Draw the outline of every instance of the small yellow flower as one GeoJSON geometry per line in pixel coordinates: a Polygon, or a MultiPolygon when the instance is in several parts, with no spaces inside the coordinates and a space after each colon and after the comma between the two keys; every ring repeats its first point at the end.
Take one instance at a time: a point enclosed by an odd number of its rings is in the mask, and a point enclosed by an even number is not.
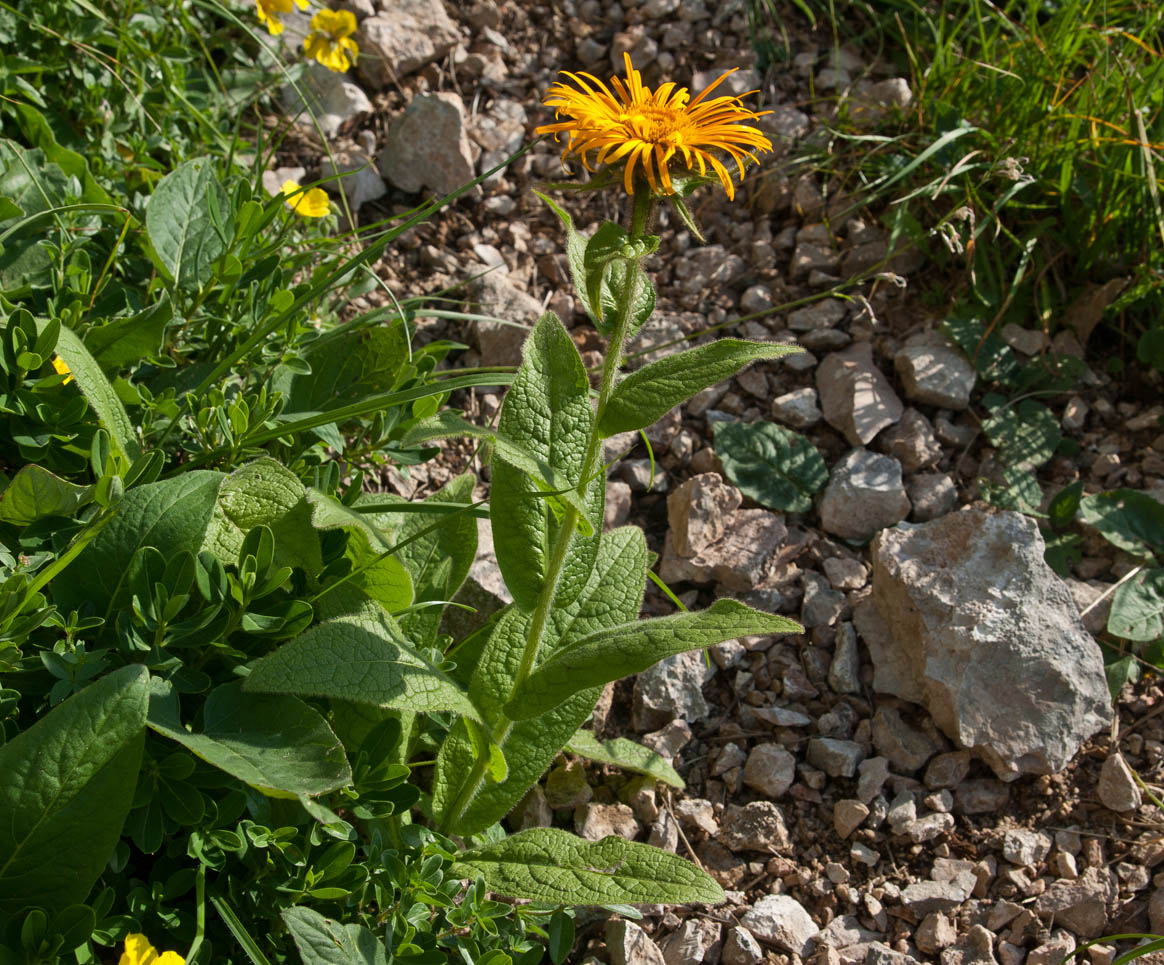
{"type": "Polygon", "coordinates": [[[119,965],[185,965],[185,959],[176,952],[169,951],[159,954],[143,934],[129,934],[125,940],[123,953],[119,961],[119,965]]]}
{"type": "Polygon", "coordinates": [[[769,112],[755,112],[745,107],[738,96],[707,96],[735,70],[728,70],[692,99],[688,90],[673,83],[662,84],[654,93],[642,83],[640,72],[633,68],[629,54],[624,54],[626,81],[614,76],[611,81],[614,93],[593,74],[564,72],[581,90],[558,81],[549,89],[543,103],[555,109],[555,117],[568,119],[536,128],[536,134],[569,135],[561,159],[575,154],[589,171],[592,164],[611,165],[625,161],[623,180],[626,191],[633,194],[635,165],[639,163],[653,194],[674,194],[668,165],[679,155],[689,171],[696,167],[703,176],[709,164],[722,183],[729,199],[734,198],[734,187],[727,167],[711,150],[722,151],[736,163],[742,180],[745,161],[756,161],[755,150],[771,151],[771,141],[758,129],[737,122],[753,120],[769,112]]]}
{"type": "Polygon", "coordinates": [[[311,24],[312,32],[304,39],[304,48],[307,55],[334,72],[346,72],[357,59],[359,49],[351,36],[356,30],[356,19],[350,11],[322,9],[312,17],[311,24]]]}
{"type": "Polygon", "coordinates": [[[300,10],[306,10],[308,6],[308,0],[255,0],[258,20],[267,27],[270,35],[277,36],[285,30],[281,19],[282,15],[292,12],[293,3],[298,6],[300,10]]]}
{"type": "Polygon", "coordinates": [[[58,374],[67,376],[62,384],[68,384],[73,378],[70,369],[63,359],[56,355],[54,355],[49,362],[58,374]]]}
{"type": "Polygon", "coordinates": [[[282,184],[282,193],[286,199],[286,204],[297,214],[303,217],[314,218],[323,217],[329,214],[330,206],[327,194],[321,188],[313,188],[305,190],[294,180],[288,179],[282,184]]]}

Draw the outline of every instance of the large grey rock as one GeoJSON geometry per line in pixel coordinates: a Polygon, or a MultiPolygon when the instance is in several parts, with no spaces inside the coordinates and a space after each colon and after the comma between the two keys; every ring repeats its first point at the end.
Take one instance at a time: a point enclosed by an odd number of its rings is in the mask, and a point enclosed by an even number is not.
{"type": "Polygon", "coordinates": [[[895,367],[901,379],[906,396],[912,400],[951,409],[966,409],[977,377],[974,368],[961,351],[944,336],[936,332],[924,332],[911,337],[894,357],[895,367]]]}
{"type": "Polygon", "coordinates": [[[769,895],[761,899],[743,915],[741,922],[758,940],[774,945],[782,951],[795,953],[803,958],[807,955],[813,942],[820,930],[804,907],[790,895],[769,895]]]}
{"type": "Polygon", "coordinates": [[[862,448],[853,450],[833,467],[828,484],[819,505],[822,529],[844,539],[861,541],[870,539],[878,530],[895,525],[909,514],[911,506],[902,481],[901,467],[897,460],[862,448]]]}
{"type": "Polygon", "coordinates": [[[1035,520],[1017,513],[965,510],[925,524],[905,524],[881,532],[873,544],[873,587],[870,606],[859,606],[854,618],[872,653],[875,689],[924,705],[941,730],[960,745],[975,750],[1002,779],[1011,780],[1024,773],[1051,773],[1062,769],[1084,741],[1109,723],[1112,712],[1099,648],[1084,629],[1068,589],[1043,560],[1044,545],[1035,520]]]}
{"type": "Polygon", "coordinates": [[[299,81],[297,88],[287,85],[281,92],[282,105],[287,114],[299,124],[312,129],[317,122],[325,138],[335,138],[343,124],[360,114],[373,112],[373,106],[364,91],[344,74],[334,72],[312,61],[299,81]]]}
{"type": "Polygon", "coordinates": [[[449,91],[415,96],[405,110],[391,125],[384,150],[380,158],[380,170],[384,177],[403,191],[414,192],[427,188],[443,196],[474,179],[475,153],[467,135],[464,103],[457,94],[449,91]]]}
{"type": "Polygon", "coordinates": [[[821,408],[826,421],[844,435],[852,446],[866,445],[883,429],[900,419],[904,410],[903,404],[872,359],[872,344],[863,340],[842,351],[831,353],[818,367],[816,379],[821,408]]]}
{"type": "Polygon", "coordinates": [[[362,22],[356,37],[361,52],[358,64],[360,76],[374,88],[379,89],[446,55],[461,39],[455,23],[450,19],[440,0],[379,0],[380,12],[362,22]]]}

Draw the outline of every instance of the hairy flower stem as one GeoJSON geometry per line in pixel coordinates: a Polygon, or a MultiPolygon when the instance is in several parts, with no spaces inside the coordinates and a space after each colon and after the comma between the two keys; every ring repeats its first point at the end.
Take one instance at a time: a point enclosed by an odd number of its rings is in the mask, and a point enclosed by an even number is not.
{"type": "MultiPolygon", "coordinates": [[[[599,421],[614,389],[627,337],[633,322],[639,286],[639,273],[631,270],[628,283],[620,294],[615,323],[607,349],[598,396],[597,409],[577,489],[584,501],[591,478],[600,468],[603,441],[598,430],[599,421]]],[[[577,510],[568,506],[557,532],[548,562],[545,580],[533,611],[520,664],[505,704],[534,669],[578,520],[577,510]]],[[[487,770],[488,749],[476,761],[456,798],[442,819],[442,830],[449,831],[457,824],[478,792],[487,770]]],[[[642,238],[649,221],[654,196],[641,182],[638,191],[632,196],[630,240],[633,244],[642,238]]],[[[502,747],[515,724],[500,711],[491,733],[493,741],[502,747]]]]}

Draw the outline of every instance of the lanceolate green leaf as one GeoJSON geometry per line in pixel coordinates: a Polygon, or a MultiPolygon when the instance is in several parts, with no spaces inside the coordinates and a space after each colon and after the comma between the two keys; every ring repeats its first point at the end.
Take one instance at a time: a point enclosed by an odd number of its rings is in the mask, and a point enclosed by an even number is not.
{"type": "Polygon", "coordinates": [[[110,673],[64,702],[0,748],[0,872],[0,917],[13,916],[24,907],[37,905],[54,910],[84,900],[112,854],[131,803],[139,769],[150,678],[144,666],[132,665],[110,673]]]}
{"type": "Polygon", "coordinates": [[[84,343],[104,372],[113,372],[124,366],[137,363],[161,351],[166,327],[173,316],[173,307],[168,297],[164,295],[157,304],[135,316],[114,319],[106,324],[89,328],[84,335],[84,343]]]}
{"type": "Polygon", "coordinates": [[[669,762],[655,751],[628,739],[620,738],[600,742],[590,730],[580,729],[568,743],[566,749],[570,752],[597,762],[609,764],[652,777],[680,789],[686,784],[669,762]]]}
{"type": "Polygon", "coordinates": [[[800,633],[802,628],[788,618],[762,612],[730,599],[720,599],[705,611],[630,622],[592,634],[559,651],[535,670],[505,706],[505,713],[513,720],[526,719],[545,712],[579,690],[600,685],[646,669],[664,658],[690,650],[704,648],[733,638],[754,635],[800,633]]]}
{"type": "Polygon", "coordinates": [[[244,693],[241,680],[221,685],[210,693],[203,708],[203,732],[188,732],[179,719],[177,697],[167,686],[156,683],[150,701],[148,724],[155,731],[178,742],[204,760],[270,796],[288,798],[325,793],[350,783],[353,777],[341,743],[318,712],[294,696],[244,693]]]}
{"type": "Polygon", "coordinates": [[[130,463],[134,462],[141,454],[134,427],[120,399],[99,365],[82,342],[69,328],[61,327],[56,347],[56,353],[67,365],[77,385],[102,425],[110,434],[112,448],[130,463]]]}
{"type": "Polygon", "coordinates": [[[194,470],[170,479],[136,487],[128,491],[118,503],[114,517],[52,585],[53,600],[65,611],[95,605],[99,614],[108,615],[125,606],[129,598],[128,567],[134,555],[141,546],[154,546],[167,557],[184,550],[195,556],[201,548],[225,476],[216,472],[194,470]]]}
{"type": "Polygon", "coordinates": [[[474,718],[480,717],[464,690],[408,645],[395,621],[372,605],[357,613],[319,624],[255,663],[244,685],[245,691],[336,698],[410,711],[451,711],[474,718]]]}
{"type": "Polygon", "coordinates": [[[1117,588],[1114,594],[1107,624],[1108,631],[1117,637],[1134,641],[1151,641],[1164,637],[1164,569],[1155,568],[1143,570],[1117,588]]]}
{"type": "Polygon", "coordinates": [[[630,375],[617,386],[602,414],[598,429],[604,437],[644,428],[653,424],[675,406],[689,399],[703,389],[729,378],[753,361],[777,358],[802,350],[795,346],[745,341],[729,338],[662,358],[643,367],[630,375]]]}
{"type": "Polygon", "coordinates": [[[36,464],[27,464],[20,469],[0,496],[0,521],[23,526],[49,516],[69,516],[91,501],[95,486],[79,486],[68,482],[36,464]]]}
{"type": "Polygon", "coordinates": [[[725,900],[722,888],[701,869],[674,854],[612,836],[597,842],[588,842],[560,829],[538,828],[514,834],[504,840],[462,853],[452,872],[469,878],[481,874],[491,890],[507,896],[572,905],[591,905],[625,903],[692,902],[717,903],[725,900]]]}
{"type": "MultiPolygon", "coordinates": [[[[568,483],[578,484],[593,421],[589,382],[577,348],[559,320],[550,312],[540,318],[525,345],[523,361],[503,406],[498,432],[554,468],[568,483]]],[[[557,527],[537,485],[524,471],[500,458],[494,462],[490,507],[498,563],[510,591],[520,607],[532,611],[545,579],[550,546],[557,527]]]]}
{"type": "MultiPolygon", "coordinates": [[[[596,687],[581,691],[538,718],[510,723],[499,743],[510,768],[505,781],[464,788],[476,756],[462,725],[458,725],[441,747],[433,783],[433,810],[455,834],[473,834],[491,826],[513,808],[590,715],[602,691],[596,687]],[[449,810],[464,805],[457,821],[449,821],[449,810]]],[[[542,650],[544,656],[591,633],[635,618],[641,608],[648,554],[641,529],[625,526],[602,536],[589,582],[570,604],[556,598],[542,650]]],[[[471,681],[470,694],[488,726],[495,726],[512,685],[530,619],[515,608],[505,612],[496,625],[471,681]]]]}
{"type": "MultiPolygon", "coordinates": [[[[211,193],[217,210],[222,218],[232,218],[230,203],[216,176],[213,163],[208,157],[185,161],[159,182],[146,205],[145,224],[150,241],[163,269],[179,288],[194,292],[210,281],[214,262],[225,251],[226,245],[215,227],[211,212],[211,193]]],[[[233,233],[233,224],[223,224],[222,229],[228,236],[233,233]]]]}

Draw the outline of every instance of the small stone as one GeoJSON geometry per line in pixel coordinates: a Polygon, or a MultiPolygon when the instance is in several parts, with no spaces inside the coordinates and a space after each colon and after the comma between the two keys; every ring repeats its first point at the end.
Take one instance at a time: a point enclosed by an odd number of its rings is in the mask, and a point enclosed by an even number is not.
{"type": "Polygon", "coordinates": [[[704,962],[714,947],[719,943],[722,927],[719,922],[703,918],[691,918],[684,922],[661,942],[660,949],[667,965],[699,965],[704,962]]]}
{"type": "Polygon", "coordinates": [[[542,313],[541,303],[513,284],[505,273],[491,270],[469,283],[469,291],[481,314],[500,319],[505,319],[514,324],[502,324],[498,322],[479,321],[473,324],[471,336],[475,340],[484,365],[515,365],[521,363],[523,346],[528,332],[522,325],[532,325],[542,313]]]}
{"type": "Polygon", "coordinates": [[[930,841],[954,829],[955,819],[951,814],[943,812],[935,812],[918,819],[907,829],[907,834],[914,843],[918,844],[930,841]]]}
{"type": "Polygon", "coordinates": [[[804,727],[812,723],[812,719],[806,715],[790,709],[778,706],[757,707],[752,710],[753,715],[760,720],[774,727],[804,727]]]}
{"type": "Polygon", "coordinates": [[[722,948],[721,958],[723,965],[759,965],[764,959],[763,949],[749,930],[741,925],[729,929],[722,948]]]}
{"type": "Polygon", "coordinates": [[[668,965],[658,947],[637,924],[620,919],[610,919],[606,925],[605,937],[610,956],[610,965],[668,965]]]}
{"type": "Polygon", "coordinates": [[[693,734],[691,727],[685,720],[680,719],[671,721],[657,731],[642,735],[641,740],[643,744],[669,761],[673,761],[680,751],[691,741],[693,734]]]}
{"type": "Polygon", "coordinates": [[[1005,805],[1009,797],[1009,789],[1002,781],[988,779],[973,779],[965,781],[955,788],[955,811],[964,814],[973,814],[990,813],[1001,810],[1005,805]]]}
{"type": "Polygon", "coordinates": [[[719,833],[719,826],[714,814],[714,809],[710,802],[705,799],[691,798],[683,798],[675,804],[674,811],[681,824],[691,830],[697,830],[713,836],[719,833]]]}
{"type": "Polygon", "coordinates": [[[1034,868],[1049,854],[1053,841],[1050,835],[1040,832],[1023,829],[1009,829],[1003,835],[1003,856],[1013,864],[1026,868],[1034,868]]]}
{"type": "Polygon", "coordinates": [[[847,838],[863,823],[870,813],[869,808],[859,800],[851,799],[842,799],[835,804],[833,812],[834,827],[838,836],[843,839],[847,838]]]}
{"type": "Polygon", "coordinates": [[[546,779],[545,791],[546,799],[550,807],[555,810],[573,809],[590,801],[594,794],[587,781],[584,766],[580,761],[569,761],[552,769],[546,779]]]}
{"type": "Polygon", "coordinates": [[[543,787],[535,784],[525,796],[516,808],[515,813],[510,815],[511,822],[515,817],[520,830],[525,830],[530,828],[549,827],[553,825],[553,812],[548,802],[543,787]]]}
{"type": "Polygon", "coordinates": [[[690,651],[667,658],[637,675],[633,690],[632,721],[636,731],[648,730],[660,727],[676,718],[689,722],[701,721],[710,712],[701,688],[715,674],[715,668],[706,664],[701,651],[690,651]]]}
{"type": "Polygon", "coordinates": [[[931,789],[954,788],[964,780],[969,772],[971,758],[968,751],[954,751],[934,756],[927,765],[924,777],[924,784],[931,789]]]}
{"type": "Polygon", "coordinates": [[[475,155],[467,134],[465,107],[459,96],[450,91],[415,96],[402,115],[393,122],[380,161],[380,173],[395,186],[406,192],[419,192],[424,186],[441,195],[450,193],[475,177],[475,155]]]}
{"type": "Polygon", "coordinates": [[[833,328],[844,319],[847,310],[844,302],[839,299],[826,298],[789,313],[787,321],[788,328],[795,332],[805,332],[820,329],[833,328]]]}
{"type": "Polygon", "coordinates": [[[724,537],[726,522],[742,502],[742,494],[738,489],[728,484],[718,474],[706,473],[691,477],[669,494],[667,500],[668,518],[675,552],[682,557],[694,557],[724,537]]]}
{"type": "MultiPolygon", "coordinates": [[[[694,557],[682,557],[676,551],[669,532],[665,541],[659,576],[669,583],[688,581],[700,583],[716,582],[729,592],[747,592],[762,584],[771,564],[771,557],[787,538],[788,530],[781,516],[762,509],[739,509],[725,522],[725,536],[694,557]]],[[[705,452],[714,457],[712,450],[706,449],[695,453],[698,458],[705,452]]],[[[691,468],[695,468],[695,457],[691,468]]]]}
{"type": "Polygon", "coordinates": [[[804,588],[803,603],[800,621],[807,630],[820,626],[833,626],[839,621],[846,608],[847,599],[842,592],[832,589],[826,577],[812,571],[805,571],[802,576],[804,588]]]}
{"type": "Polygon", "coordinates": [[[662,810],[653,825],[648,840],[648,844],[674,854],[677,850],[679,839],[679,830],[678,823],[667,810],[662,810]]]}
{"type": "Polygon", "coordinates": [[[1053,915],[1055,923],[1084,938],[1095,938],[1103,934],[1108,918],[1108,904],[1116,898],[1116,889],[1108,868],[1088,867],[1077,880],[1060,879],[1049,886],[1044,893],[1037,897],[1032,907],[1035,913],[1042,915],[1053,915]]]}
{"type": "Polygon", "coordinates": [[[740,297],[739,304],[742,313],[749,314],[763,312],[773,307],[774,303],[772,290],[765,284],[756,284],[747,288],[740,297]]]}
{"type": "Polygon", "coordinates": [[[387,189],[374,163],[361,152],[338,150],[323,161],[323,170],[325,175],[339,178],[325,182],[324,187],[330,194],[345,194],[348,204],[353,212],[366,202],[377,199],[387,193],[387,189]]]}
{"type": "Polygon", "coordinates": [[[864,748],[856,742],[831,738],[814,738],[809,741],[807,747],[807,760],[830,776],[848,778],[855,776],[859,763],[867,756],[864,748]]]}
{"type": "Polygon", "coordinates": [[[844,435],[851,445],[860,446],[867,444],[883,429],[901,418],[905,408],[873,360],[871,342],[861,341],[843,351],[830,354],[819,366],[816,379],[822,412],[826,421],[844,435]]]}
{"type": "Polygon", "coordinates": [[[960,942],[944,950],[940,958],[941,965],[998,965],[993,953],[994,936],[982,925],[973,925],[960,942]]]}
{"type": "Polygon", "coordinates": [[[899,772],[912,773],[922,768],[931,757],[942,750],[941,743],[924,730],[908,723],[897,709],[889,706],[880,706],[875,713],[872,722],[872,736],[875,749],[899,772]]]}
{"type": "Polygon", "coordinates": [[[901,378],[906,396],[915,401],[955,410],[967,409],[976,378],[975,369],[958,348],[944,336],[935,332],[926,332],[910,337],[894,357],[894,365],[901,378]]]}
{"type": "Polygon", "coordinates": [[[762,898],[744,914],[741,923],[759,940],[774,945],[781,950],[805,957],[820,930],[804,907],[790,895],[772,895],[762,898]]]}
{"type": "Polygon", "coordinates": [[[627,483],[617,480],[612,480],[607,483],[606,498],[604,512],[604,528],[608,531],[626,523],[630,514],[632,499],[630,487],[627,483]]]}
{"type": "Polygon", "coordinates": [[[763,743],[755,746],[749,753],[742,777],[745,784],[772,799],[776,799],[784,795],[795,781],[796,775],[796,761],[794,756],[781,745],[772,743],[763,743]]]}
{"type": "Polygon", "coordinates": [[[895,459],[861,448],[853,450],[833,467],[829,482],[819,505],[821,524],[826,531],[844,539],[863,541],[870,539],[880,530],[893,526],[908,515],[911,507],[902,482],[901,466],[895,459]]]}
{"type": "Polygon", "coordinates": [[[717,839],[733,852],[744,851],[754,851],[772,853],[787,851],[791,846],[791,840],[780,809],[770,801],[756,801],[743,806],[729,805],[724,811],[717,839]]]}
{"type": "Polygon", "coordinates": [[[943,789],[925,796],[923,803],[926,807],[933,811],[944,813],[951,813],[953,806],[953,794],[947,789],[943,789]]]}
{"type": "Polygon", "coordinates": [[[844,557],[830,557],[823,561],[822,568],[832,587],[839,590],[856,590],[864,587],[868,578],[866,567],[861,561],[844,557]]]}
{"type": "Polygon", "coordinates": [[[823,418],[818,403],[817,390],[809,386],[779,396],[772,401],[771,412],[773,418],[796,429],[805,429],[817,424],[823,418]]]}
{"type": "Polygon", "coordinates": [[[920,951],[931,955],[935,955],[955,942],[957,935],[953,922],[939,910],[927,914],[913,935],[914,941],[920,951]]]}
{"type": "Polygon", "coordinates": [[[1003,340],[1012,348],[1025,355],[1034,356],[1043,352],[1049,343],[1049,339],[1046,333],[1040,330],[1024,328],[1014,323],[1009,323],[1001,329],[1000,334],[1003,340]]]}
{"type": "Polygon", "coordinates": [[[1026,959],[1026,965],[1057,965],[1070,957],[1075,950],[1076,946],[1075,939],[1067,932],[1063,930],[1057,930],[1053,935],[1050,940],[1031,950],[1026,959]]]}
{"type": "Polygon", "coordinates": [[[722,748],[711,769],[711,776],[720,777],[729,770],[744,765],[748,755],[735,743],[729,742],[722,748]]]}
{"type": "Polygon", "coordinates": [[[1149,927],[1153,934],[1164,934],[1164,888],[1155,888],[1149,900],[1148,907],[1149,927]]]}
{"type": "Polygon", "coordinates": [[[913,407],[906,409],[897,423],[883,430],[878,437],[878,447],[884,452],[900,461],[905,472],[912,474],[923,468],[935,466],[942,457],[942,450],[929,419],[913,407]]]}
{"type": "Polygon", "coordinates": [[[897,835],[907,834],[917,820],[916,803],[912,795],[907,791],[902,791],[891,803],[887,817],[888,822],[893,833],[897,835]]]}
{"type": "MultiPolygon", "coordinates": [[[[285,112],[299,124],[314,129],[314,123],[318,123],[324,135],[329,138],[336,137],[341,127],[358,115],[371,113],[374,109],[370,100],[359,86],[346,79],[345,75],[331,71],[316,63],[309,63],[297,89],[289,85],[282,90],[280,99],[285,112]]],[[[300,182],[302,176],[291,178],[300,182]]],[[[282,181],[276,186],[281,191],[282,181]]]]}
{"type": "Polygon", "coordinates": [[[599,841],[610,836],[633,840],[641,829],[632,809],[627,805],[619,803],[611,804],[588,803],[577,808],[574,817],[575,831],[580,837],[590,841],[599,841]]]}
{"type": "Polygon", "coordinates": [[[857,798],[868,805],[879,793],[889,776],[889,763],[886,758],[878,756],[864,760],[859,766],[859,775],[857,789],[857,798]]]}
{"type": "Polygon", "coordinates": [[[880,861],[880,855],[874,850],[861,842],[854,842],[850,848],[850,856],[854,861],[872,868],[880,861]]]}
{"type": "Polygon", "coordinates": [[[1136,810],[1142,802],[1142,794],[1131,769],[1126,762],[1122,754],[1117,751],[1110,754],[1101,767],[1097,790],[1100,800],[1107,809],[1121,813],[1136,810]]]}
{"type": "Polygon", "coordinates": [[[834,639],[834,650],[827,677],[829,685],[834,692],[844,694],[858,693],[860,689],[860,675],[857,635],[852,623],[844,622],[838,626],[834,639]]]}
{"type": "Polygon", "coordinates": [[[903,890],[901,896],[902,904],[916,915],[922,917],[936,911],[945,913],[953,911],[970,897],[972,885],[968,887],[965,880],[940,882],[932,881],[913,882],[903,890]]]}
{"type": "Polygon", "coordinates": [[[916,522],[926,522],[940,517],[952,511],[957,505],[957,488],[949,473],[918,473],[906,483],[906,492],[912,506],[911,519],[916,522]]]}
{"type": "Polygon", "coordinates": [[[1051,869],[1054,874],[1061,878],[1072,880],[1078,877],[1078,870],[1075,858],[1072,854],[1062,851],[1056,851],[1051,860],[1051,869]]]}

